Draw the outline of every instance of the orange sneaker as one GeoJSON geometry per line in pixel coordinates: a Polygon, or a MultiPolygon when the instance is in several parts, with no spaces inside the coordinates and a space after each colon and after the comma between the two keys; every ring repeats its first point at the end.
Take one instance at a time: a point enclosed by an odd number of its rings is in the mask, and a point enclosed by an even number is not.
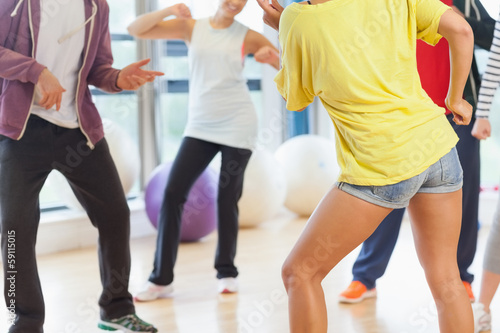
{"type": "Polygon", "coordinates": [[[472,304],[475,300],[475,297],[470,283],[465,281],[462,281],[471,302],[472,304]]]}
{"type": "Polygon", "coordinates": [[[343,292],[339,296],[339,302],[344,303],[357,303],[367,298],[371,298],[376,297],[376,290],[375,288],[368,290],[366,286],[362,283],[358,281],[352,281],[348,288],[343,292]]]}

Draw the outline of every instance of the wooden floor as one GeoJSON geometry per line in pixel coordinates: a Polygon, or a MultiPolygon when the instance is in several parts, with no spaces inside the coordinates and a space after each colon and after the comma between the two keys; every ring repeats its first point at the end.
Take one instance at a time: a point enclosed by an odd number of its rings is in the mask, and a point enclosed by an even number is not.
{"type": "MultiPolygon", "coordinates": [[[[211,235],[201,242],[181,245],[176,269],[175,292],[172,298],[148,303],[137,303],[137,311],[140,316],[156,325],[161,333],[249,333],[253,332],[274,333],[288,332],[286,295],[280,279],[280,266],[304,226],[305,220],[283,212],[278,218],[257,228],[242,230],[240,235],[237,262],[240,272],[240,293],[232,295],[219,295],[216,291],[215,271],[212,266],[216,235],[211,235]]],[[[436,312],[421,270],[416,258],[408,222],[404,222],[398,244],[385,276],[377,283],[378,298],[355,305],[340,305],[336,297],[351,281],[351,267],[358,249],[338,265],[323,282],[329,311],[329,332],[350,333],[417,333],[438,332],[436,312]]],[[[96,301],[100,289],[96,250],[92,248],[39,257],[39,266],[46,303],[46,317],[45,333],[88,333],[101,332],[96,327],[98,312],[96,301]]],[[[135,293],[145,281],[151,269],[155,237],[132,240],[133,263],[131,281],[131,291],[135,293]]],[[[487,230],[481,230],[477,259],[473,265],[472,270],[480,282],[480,268],[487,230]]],[[[492,333],[500,333],[500,296],[497,294],[493,307],[495,329],[492,333]]],[[[6,332],[6,311],[0,311],[0,332],[6,332]]],[[[478,293],[479,281],[472,287],[478,293]]]]}

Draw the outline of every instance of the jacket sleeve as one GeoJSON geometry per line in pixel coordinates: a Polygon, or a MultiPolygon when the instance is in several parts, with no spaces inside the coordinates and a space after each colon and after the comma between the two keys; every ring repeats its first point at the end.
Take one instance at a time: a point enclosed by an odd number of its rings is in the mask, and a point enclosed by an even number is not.
{"type": "Polygon", "coordinates": [[[102,10],[98,17],[102,20],[102,28],[100,32],[98,51],[95,59],[87,79],[87,82],[92,85],[109,93],[114,93],[122,91],[116,84],[119,72],[119,70],[112,68],[113,60],[111,45],[111,36],[109,30],[109,7],[105,1],[103,1],[104,4],[102,10]]]}
{"type": "Polygon", "coordinates": [[[36,84],[41,73],[46,67],[38,63],[35,59],[21,55],[2,46],[0,46],[0,77],[7,80],[17,80],[25,83],[29,82],[36,84]]]}
{"type": "Polygon", "coordinates": [[[500,28],[500,15],[496,23],[496,31],[490,51],[486,69],[483,75],[479,92],[476,114],[476,118],[487,118],[489,117],[493,101],[500,82],[500,36],[497,32],[500,28]]]}
{"type": "MultiPolygon", "coordinates": [[[[21,54],[6,47],[9,38],[22,38],[18,36],[12,36],[10,29],[12,21],[11,13],[14,9],[15,4],[14,1],[2,0],[0,3],[0,77],[7,80],[17,80],[23,82],[29,82],[36,84],[41,73],[45,67],[32,58],[21,54]]],[[[32,41],[26,40],[27,43],[32,41]]]]}
{"type": "MultiPolygon", "coordinates": [[[[479,11],[480,17],[479,21],[475,16],[465,18],[473,30],[475,43],[478,46],[486,50],[489,50],[491,46],[495,24],[496,21],[492,18],[489,15],[479,0],[473,0],[479,11]]],[[[472,9],[471,12],[475,12],[472,9]]]]}

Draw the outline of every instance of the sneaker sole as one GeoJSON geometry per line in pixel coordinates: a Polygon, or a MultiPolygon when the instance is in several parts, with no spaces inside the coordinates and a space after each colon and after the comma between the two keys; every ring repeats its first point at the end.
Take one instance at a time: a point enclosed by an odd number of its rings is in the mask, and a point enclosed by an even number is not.
{"type": "Polygon", "coordinates": [[[154,298],[141,298],[137,296],[137,295],[133,297],[134,301],[139,302],[148,302],[160,299],[167,298],[171,297],[174,291],[174,290],[172,287],[167,290],[159,294],[154,298]]]}
{"type": "Polygon", "coordinates": [[[151,333],[151,331],[133,331],[116,324],[100,321],[99,320],[98,327],[99,329],[107,331],[118,331],[118,330],[124,333],[151,333]]]}
{"type": "Polygon", "coordinates": [[[358,303],[366,299],[371,298],[375,298],[377,295],[377,293],[375,289],[373,289],[365,292],[361,297],[357,298],[348,298],[343,296],[339,296],[339,302],[342,303],[353,304],[358,303]]]}
{"type": "Polygon", "coordinates": [[[163,294],[159,295],[155,298],[142,299],[137,297],[138,296],[133,297],[134,301],[139,302],[149,302],[161,299],[168,298],[173,295],[171,294],[173,293],[169,293],[167,294],[163,294]]]}
{"type": "Polygon", "coordinates": [[[479,323],[477,332],[490,332],[491,330],[491,324],[489,324],[479,323]]]}

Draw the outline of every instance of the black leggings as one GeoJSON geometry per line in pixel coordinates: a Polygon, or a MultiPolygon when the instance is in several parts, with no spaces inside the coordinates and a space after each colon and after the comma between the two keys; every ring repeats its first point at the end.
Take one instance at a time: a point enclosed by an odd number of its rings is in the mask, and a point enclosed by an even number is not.
{"type": "Polygon", "coordinates": [[[217,204],[218,212],[218,242],[215,260],[215,267],[217,271],[217,278],[236,277],[238,272],[234,264],[236,251],[238,228],[238,202],[242,193],[244,173],[252,152],[246,149],[236,148],[192,138],[185,136],[173,163],[167,183],[159,216],[157,245],[153,271],[148,280],[159,285],[169,285],[173,280],[174,276],[173,272],[180,240],[180,230],[183,207],[191,188],[196,180],[206,168],[218,152],[221,152],[222,160],[219,179],[217,204]]]}

